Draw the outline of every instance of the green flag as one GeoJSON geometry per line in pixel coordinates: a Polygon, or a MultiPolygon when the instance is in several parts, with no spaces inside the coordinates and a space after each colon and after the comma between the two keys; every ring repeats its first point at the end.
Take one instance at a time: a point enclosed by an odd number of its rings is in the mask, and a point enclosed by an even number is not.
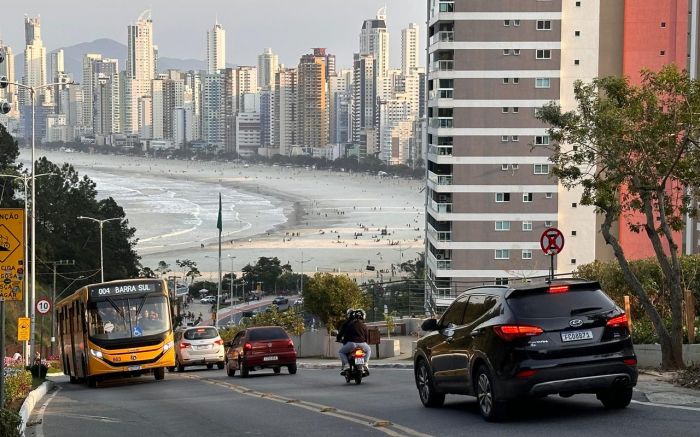
{"type": "Polygon", "coordinates": [[[221,193],[219,193],[219,206],[217,224],[217,229],[218,227],[220,234],[222,231],[222,206],[221,193]]]}

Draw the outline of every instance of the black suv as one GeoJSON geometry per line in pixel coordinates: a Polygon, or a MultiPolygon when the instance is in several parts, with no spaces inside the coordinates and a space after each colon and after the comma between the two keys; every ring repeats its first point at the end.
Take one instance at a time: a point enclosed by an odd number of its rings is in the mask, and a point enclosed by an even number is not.
{"type": "Polygon", "coordinates": [[[439,320],[427,319],[421,329],[431,332],[418,341],[414,359],[415,379],[421,401],[427,407],[443,406],[446,394],[463,394],[476,396],[481,415],[490,422],[504,419],[508,401],[525,397],[540,397],[556,393],[565,398],[578,393],[594,393],[607,408],[625,408],[630,402],[637,377],[636,360],[625,313],[602,290],[597,282],[574,280],[561,280],[551,283],[513,287],[507,286],[482,286],[468,290],[455,299],[439,320]]]}

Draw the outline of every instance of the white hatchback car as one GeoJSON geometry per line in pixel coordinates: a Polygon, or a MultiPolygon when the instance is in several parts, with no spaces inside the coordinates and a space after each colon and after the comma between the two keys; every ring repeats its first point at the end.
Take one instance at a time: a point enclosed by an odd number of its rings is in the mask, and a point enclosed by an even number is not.
{"type": "Polygon", "coordinates": [[[176,371],[183,372],[186,366],[201,365],[205,365],[211,370],[215,363],[219,369],[223,369],[225,361],[225,352],[222,340],[216,328],[212,326],[195,326],[182,329],[175,332],[175,342],[176,362],[174,367],[169,368],[169,371],[176,371]]]}

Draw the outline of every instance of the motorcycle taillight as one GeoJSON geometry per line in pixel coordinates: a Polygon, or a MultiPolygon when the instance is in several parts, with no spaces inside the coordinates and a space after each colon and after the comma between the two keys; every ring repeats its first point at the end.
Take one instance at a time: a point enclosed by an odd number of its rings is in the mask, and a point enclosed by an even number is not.
{"type": "Polygon", "coordinates": [[[354,354],[355,357],[364,357],[365,355],[364,351],[359,349],[355,351],[354,354]]]}

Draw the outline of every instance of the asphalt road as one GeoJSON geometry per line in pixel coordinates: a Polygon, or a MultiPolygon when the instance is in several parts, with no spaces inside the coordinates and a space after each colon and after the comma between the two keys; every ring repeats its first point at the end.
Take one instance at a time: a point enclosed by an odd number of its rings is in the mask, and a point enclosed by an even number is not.
{"type": "MultiPolygon", "coordinates": [[[[486,436],[589,436],[594,435],[678,436],[696,435],[700,425],[700,411],[658,407],[636,403],[622,411],[606,411],[593,395],[579,395],[565,400],[556,396],[521,403],[515,406],[510,421],[498,424],[485,423],[478,414],[475,400],[469,397],[449,396],[443,409],[426,409],[420,403],[410,369],[375,369],[361,385],[347,384],[336,370],[302,369],[294,376],[283,370],[279,376],[267,370],[252,373],[250,378],[227,377],[223,371],[194,368],[182,374],[167,373],[164,381],[157,382],[150,376],[112,381],[96,389],[90,389],[83,385],[72,385],[62,379],[58,384],[59,389],[41,402],[29,423],[42,421],[28,428],[27,436],[49,437],[116,436],[186,436],[190,435],[331,436],[385,435],[486,436]]],[[[643,394],[635,392],[635,400],[645,402],[643,394]]]]}

